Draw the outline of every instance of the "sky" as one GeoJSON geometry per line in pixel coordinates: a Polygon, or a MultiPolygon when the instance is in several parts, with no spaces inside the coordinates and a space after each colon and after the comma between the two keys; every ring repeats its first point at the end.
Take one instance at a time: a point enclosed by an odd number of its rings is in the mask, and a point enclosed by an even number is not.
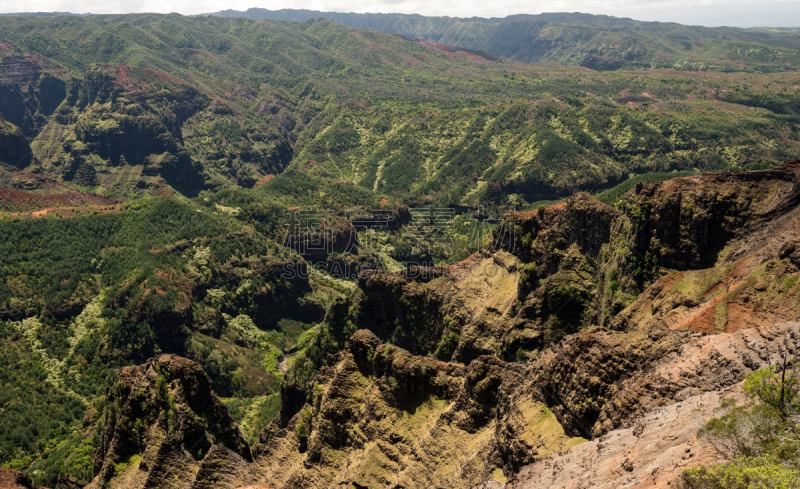
{"type": "Polygon", "coordinates": [[[535,3],[516,0],[440,0],[433,2],[426,0],[294,0],[290,2],[283,0],[82,0],[0,0],[0,12],[37,12],[110,13],[149,12],[162,13],[176,12],[187,15],[214,12],[225,9],[244,10],[251,7],[271,9],[296,8],[324,11],[350,12],[417,13],[424,15],[496,17],[522,13],[533,14],[545,12],[581,12],[633,18],[637,20],[671,22],[694,25],[717,26],[723,25],[745,27],[761,26],[774,27],[800,27],[800,1],[712,0],[541,0],[535,3]]]}

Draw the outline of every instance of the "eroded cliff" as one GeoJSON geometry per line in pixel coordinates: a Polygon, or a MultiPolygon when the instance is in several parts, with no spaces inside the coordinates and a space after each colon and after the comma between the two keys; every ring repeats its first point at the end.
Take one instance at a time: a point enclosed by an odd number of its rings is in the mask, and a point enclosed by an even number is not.
{"type": "MultiPolygon", "coordinates": [[[[208,424],[204,436],[209,445],[195,460],[176,450],[162,460],[165,466],[200,467],[191,487],[203,487],[209,480],[230,485],[268,484],[274,487],[529,487],[619,487],[667,487],[684,467],[715,461],[713,453],[694,434],[724,397],[742,398],[738,385],[745,374],[800,353],[800,323],[794,322],[800,297],[797,214],[800,163],[760,172],[712,174],[644,186],[629,193],[616,210],[581,194],[562,204],[510,217],[494,233],[500,248],[488,248],[455,265],[391,272],[366,271],[360,275],[356,292],[334,304],[312,346],[299,356],[283,381],[281,412],[262,432],[249,463],[247,446],[228,446],[208,424]],[[215,469],[204,470],[213,452],[215,469]]],[[[153,442],[127,445],[107,443],[119,430],[106,419],[104,433],[106,453],[144,454],[142,460],[152,460],[152,446],[179,446],[183,435],[168,435],[171,424],[152,414],[145,424],[153,442]]],[[[93,484],[120,485],[106,461],[93,484]]]]}

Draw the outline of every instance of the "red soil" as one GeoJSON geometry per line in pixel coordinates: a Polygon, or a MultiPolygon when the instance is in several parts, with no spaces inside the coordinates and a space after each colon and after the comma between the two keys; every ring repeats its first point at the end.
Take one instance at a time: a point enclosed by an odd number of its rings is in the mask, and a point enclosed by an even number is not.
{"type": "Polygon", "coordinates": [[[443,44],[422,38],[416,38],[414,41],[430,49],[442,52],[451,59],[456,60],[460,59],[458,55],[474,61],[496,61],[499,59],[480,50],[466,50],[463,48],[456,47],[443,44]]]}
{"type": "Polygon", "coordinates": [[[0,188],[0,212],[13,212],[6,217],[19,217],[23,216],[38,217],[44,216],[51,212],[56,211],[69,214],[88,213],[101,210],[105,213],[119,210],[119,206],[116,200],[92,194],[77,192],[52,194],[48,195],[35,194],[12,189],[0,188]]]}
{"type": "Polygon", "coordinates": [[[259,188],[266,183],[272,179],[275,178],[275,174],[268,174],[263,177],[255,186],[255,188],[259,188]]]}

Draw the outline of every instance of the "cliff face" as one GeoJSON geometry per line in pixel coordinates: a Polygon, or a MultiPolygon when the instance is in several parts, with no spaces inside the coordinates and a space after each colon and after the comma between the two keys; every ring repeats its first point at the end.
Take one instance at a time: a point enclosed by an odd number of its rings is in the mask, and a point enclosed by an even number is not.
{"type": "Polygon", "coordinates": [[[495,238],[496,248],[484,250],[455,265],[429,268],[414,267],[402,272],[368,272],[359,277],[359,290],[346,303],[332,309],[327,321],[338,331],[348,331],[346,324],[372,330],[381,338],[392,342],[416,354],[430,354],[439,360],[468,362],[482,355],[496,355],[506,360],[527,357],[527,352],[540,350],[570,333],[576,332],[591,320],[592,297],[597,284],[601,248],[609,241],[612,224],[620,212],[583,194],[578,194],[565,203],[537,211],[516,214],[499,227],[495,238]]]}
{"type": "MultiPolygon", "coordinates": [[[[135,184],[140,177],[161,177],[174,186],[185,188],[202,186],[201,169],[184,147],[181,126],[188,118],[209,105],[211,99],[178,80],[151,70],[121,67],[96,67],[86,73],[82,80],[70,80],[64,103],[51,118],[51,122],[43,131],[34,147],[48,170],[59,173],[63,180],[90,187],[101,185],[110,186],[105,180],[135,180],[127,184],[135,184]]],[[[144,178],[143,183],[152,183],[153,179],[144,178]]]]}
{"type": "Polygon", "coordinates": [[[497,469],[495,453],[512,445],[529,449],[535,446],[542,455],[565,448],[577,442],[565,434],[546,407],[532,398],[516,404],[514,422],[500,422],[502,401],[513,393],[527,371],[523,365],[508,364],[495,358],[483,356],[466,365],[442,362],[422,356],[415,356],[398,347],[383,343],[370,331],[360,329],[352,336],[348,350],[331,359],[316,377],[303,407],[284,427],[277,419],[262,432],[257,462],[260,467],[256,477],[280,487],[418,487],[469,487],[491,477],[497,469]]]}
{"type": "Polygon", "coordinates": [[[0,111],[5,119],[21,129],[25,137],[32,139],[46,126],[50,117],[66,96],[66,86],[69,76],[64,69],[40,55],[16,52],[5,42],[0,47],[0,111]]]}
{"type": "Polygon", "coordinates": [[[742,400],[739,382],[745,374],[800,352],[800,323],[794,322],[717,335],[648,331],[622,333],[602,330],[570,336],[530,364],[505,363],[493,357],[481,356],[465,366],[417,356],[383,343],[366,329],[355,332],[346,351],[331,357],[312,382],[303,406],[284,424],[278,418],[261,433],[255,481],[267,481],[279,487],[338,487],[343,484],[355,487],[470,487],[519,473],[508,487],[564,487],[569,480],[589,481],[591,487],[612,487],[624,480],[664,487],[679,476],[682,468],[716,460],[711,449],[695,438],[696,431],[711,415],[723,396],[742,400]]]}
{"type": "Polygon", "coordinates": [[[88,488],[115,487],[133,488],[166,487],[216,487],[218,477],[224,478],[229,467],[243,466],[252,460],[250,449],[240,431],[222,403],[211,391],[210,379],[196,363],[171,355],[162,355],[134,368],[124,368],[117,381],[111,385],[107,394],[101,441],[95,457],[95,478],[88,488]]]}
{"type": "Polygon", "coordinates": [[[717,461],[712,450],[694,435],[725,396],[742,401],[740,380],[744,374],[800,352],[800,323],[793,322],[719,335],[666,332],[665,336],[598,331],[571,336],[530,364],[508,363],[485,355],[464,366],[421,357],[380,341],[371,331],[359,330],[351,337],[348,349],[330,357],[314,378],[298,411],[285,421],[278,417],[262,431],[252,464],[249,450],[235,424],[210,390],[209,381],[197,364],[177,357],[164,355],[123,373],[109,391],[93,487],[233,487],[263,483],[282,488],[321,487],[501,487],[508,478],[507,488],[566,487],[578,483],[593,487],[619,487],[620,483],[644,487],[668,487],[685,467],[717,461]]]}
{"type": "Polygon", "coordinates": [[[38,486],[34,484],[29,475],[24,472],[2,468],[0,468],[0,489],[37,489],[38,486]]]}
{"type": "Polygon", "coordinates": [[[557,351],[543,358],[543,377],[534,377],[528,390],[561,405],[553,410],[568,430],[572,420],[597,420],[592,429],[593,441],[522,467],[506,488],[605,487],[667,487],[673,485],[684,467],[720,461],[711,447],[695,437],[697,431],[712,415],[722,398],[732,398],[741,404],[744,400],[739,381],[746,373],[775,363],[785,355],[793,358],[800,353],[800,322],[790,322],[718,335],[691,334],[678,339],[681,345],[659,353],[651,349],[648,356],[642,354],[646,344],[629,343],[609,332],[600,333],[604,345],[585,344],[588,334],[564,343],[571,351],[557,351]],[[625,362],[636,362],[628,368],[618,368],[611,376],[608,371],[625,362]],[[613,352],[605,358],[600,359],[607,350],[613,352]],[[582,409],[581,404],[590,404],[589,409],[582,409]]]}
{"type": "MultiPolygon", "coordinates": [[[[501,396],[492,412],[496,443],[487,446],[486,463],[508,475],[545,458],[549,451],[517,434],[532,423],[523,417],[533,403],[549,412],[565,440],[575,437],[597,440],[616,430],[627,429],[664,407],[707,393],[713,397],[737,382],[748,372],[768,365],[784,353],[794,355],[799,345],[796,318],[799,297],[797,227],[800,164],[795,161],[769,171],[709,174],[648,185],[632,190],[615,210],[582,194],[565,203],[505,219],[494,236],[507,251],[486,250],[455,266],[362,274],[356,294],[333,308],[327,319],[328,339],[352,345],[351,328],[368,328],[384,342],[389,341],[416,354],[474,366],[488,356],[532,362],[516,376],[515,387],[501,396]]],[[[686,412],[672,406],[669,412],[684,420],[686,412]]],[[[518,364],[502,363],[501,370],[518,369],[518,364]]],[[[271,461],[270,449],[260,455],[271,461]]],[[[418,463],[437,465],[423,457],[418,463]]]]}
{"type": "MultiPolygon", "coordinates": [[[[400,273],[367,271],[360,275],[355,293],[333,305],[306,358],[299,358],[282,383],[282,411],[260,434],[253,464],[228,423],[212,428],[205,413],[216,411],[189,399],[181,402],[201,420],[172,422],[170,415],[143,414],[141,442],[122,419],[134,420],[141,408],[134,394],[140,378],[147,405],[160,399],[155,360],[121,376],[122,395],[111,389],[108,405],[132,406],[127,411],[107,410],[95,486],[163,476],[148,467],[179,467],[193,484],[269,484],[278,488],[323,487],[574,487],[668,487],[686,466],[715,461],[712,452],[694,434],[724,396],[742,399],[739,383],[745,374],[800,353],[800,323],[794,321],[800,301],[797,187],[800,164],[792,163],[770,171],[700,176],[636,188],[616,210],[579,194],[563,204],[520,215],[501,224],[496,235],[506,250],[485,250],[454,266],[410,269],[400,273]],[[115,464],[139,453],[146,468],[114,478],[115,464]],[[202,434],[202,450],[187,449],[187,433],[202,434]]],[[[180,392],[207,385],[207,378],[172,377],[169,390],[179,405],[180,392]]]]}
{"type": "Polygon", "coordinates": [[[542,489],[576,487],[613,489],[621,487],[648,488],[664,488],[674,486],[684,468],[703,464],[719,462],[718,455],[711,448],[695,438],[698,428],[714,415],[714,410],[723,398],[731,398],[740,403],[744,401],[740,384],[720,391],[707,392],[661,408],[654,409],[639,419],[634,426],[612,431],[596,439],[527,466],[523,467],[504,488],[509,489],[542,489]]]}
{"type": "Polygon", "coordinates": [[[5,120],[0,115],[0,164],[6,164],[10,169],[19,168],[25,168],[34,161],[30,146],[22,130],[16,126],[5,120]]]}
{"type": "Polygon", "coordinates": [[[243,118],[233,96],[228,93],[229,102],[156,70],[120,65],[94,65],[84,73],[75,74],[38,55],[18,54],[12,46],[4,43],[5,52],[0,52],[0,111],[13,129],[0,128],[0,151],[9,164],[22,169],[40,160],[44,171],[61,181],[121,196],[146,189],[157,192],[160,178],[188,195],[226,182],[252,188],[265,174],[279,174],[292,158],[295,136],[291,134],[295,121],[283,107],[285,101],[273,98],[271,105],[264,101],[261,108],[243,118]],[[265,117],[270,120],[269,127],[262,122],[265,117]],[[26,138],[32,142],[28,149],[26,138]]]}

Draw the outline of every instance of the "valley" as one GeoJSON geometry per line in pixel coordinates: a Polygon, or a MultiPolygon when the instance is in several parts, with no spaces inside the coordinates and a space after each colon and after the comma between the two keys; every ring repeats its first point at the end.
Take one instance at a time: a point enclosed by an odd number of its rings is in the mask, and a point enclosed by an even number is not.
{"type": "Polygon", "coordinates": [[[800,43],[797,29],[711,29],[573,14],[471,19],[318,13],[253,10],[191,17],[171,14],[0,16],[0,486],[14,488],[383,488],[730,487],[730,476],[756,487],[797,487],[796,382],[791,365],[800,350],[800,43]],[[723,451],[735,430],[753,426],[746,449],[723,451]],[[788,389],[775,402],[774,385],[788,389]]]}

